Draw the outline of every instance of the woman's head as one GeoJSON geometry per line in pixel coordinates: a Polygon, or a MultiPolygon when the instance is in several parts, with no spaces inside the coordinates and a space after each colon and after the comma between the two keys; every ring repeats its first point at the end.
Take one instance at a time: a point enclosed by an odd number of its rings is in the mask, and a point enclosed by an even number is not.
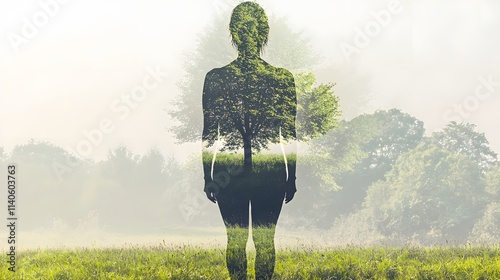
{"type": "Polygon", "coordinates": [[[232,43],[237,47],[238,51],[243,52],[260,52],[266,44],[268,39],[269,29],[268,19],[264,10],[261,6],[254,2],[244,2],[236,6],[233,10],[229,27],[232,39],[232,43]]]}

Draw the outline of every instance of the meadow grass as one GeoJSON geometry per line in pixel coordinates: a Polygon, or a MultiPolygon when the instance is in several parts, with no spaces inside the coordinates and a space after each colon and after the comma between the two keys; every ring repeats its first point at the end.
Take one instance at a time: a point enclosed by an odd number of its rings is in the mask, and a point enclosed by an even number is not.
{"type": "MultiPolygon", "coordinates": [[[[254,172],[260,173],[261,172],[278,172],[283,169],[284,165],[284,158],[282,154],[256,154],[252,156],[253,168],[254,172]]],[[[243,154],[225,153],[218,153],[216,156],[214,171],[220,170],[220,169],[224,170],[225,167],[230,166],[239,166],[243,167],[244,158],[243,154]]],[[[209,166],[211,165],[213,157],[211,153],[204,152],[202,155],[203,163],[209,166]]],[[[288,166],[292,165],[295,166],[296,162],[296,154],[291,154],[287,155],[288,166]]]]}
{"type": "MultiPolygon", "coordinates": [[[[218,153],[213,169],[213,174],[214,178],[220,177],[216,174],[227,174],[223,178],[227,179],[229,174],[229,186],[235,190],[243,191],[256,190],[260,188],[266,188],[270,186],[277,186],[283,184],[286,178],[284,159],[283,155],[277,154],[255,154],[252,158],[252,173],[248,174],[243,171],[244,156],[242,154],[222,153],[218,153]]],[[[205,170],[210,170],[212,162],[213,155],[205,152],[203,155],[203,162],[205,170]]],[[[288,169],[295,168],[296,162],[296,154],[287,155],[288,169]]]]}
{"type": "MultiPolygon", "coordinates": [[[[303,248],[297,249],[281,249],[277,251],[277,260],[274,279],[500,279],[500,247],[475,247],[471,246],[455,247],[372,247],[364,248],[351,246],[352,247],[324,249],[303,248]]],[[[13,273],[8,270],[8,266],[6,252],[1,252],[5,259],[0,264],[0,279],[148,279],[229,279],[225,264],[225,249],[188,246],[178,246],[162,244],[157,246],[127,246],[119,248],[92,248],[27,250],[18,252],[17,272],[13,273]]],[[[281,172],[283,162],[281,157],[276,155],[259,155],[253,158],[256,172],[273,174],[281,172]]],[[[229,165],[242,163],[242,155],[230,155],[220,154],[215,169],[223,169],[229,165]]],[[[255,251],[249,251],[249,276],[254,279],[253,267],[255,251]]],[[[204,163],[211,162],[211,158],[204,154],[204,163]]],[[[295,158],[291,157],[290,164],[295,164],[295,158]]]]}
{"type": "MultiPolygon", "coordinates": [[[[367,248],[347,247],[343,248],[323,250],[291,249],[277,251],[277,261],[274,279],[500,279],[500,252],[498,247],[463,247],[399,248],[379,247],[367,248]]],[[[180,246],[175,248],[162,246],[150,247],[138,247],[130,246],[125,248],[93,249],[84,248],[80,249],[34,250],[19,252],[18,271],[14,273],[7,271],[7,262],[0,262],[1,279],[229,279],[225,264],[225,253],[223,248],[203,248],[188,246],[180,246]]],[[[256,254],[252,250],[249,254],[249,274],[253,277],[253,259],[256,254]]]]}

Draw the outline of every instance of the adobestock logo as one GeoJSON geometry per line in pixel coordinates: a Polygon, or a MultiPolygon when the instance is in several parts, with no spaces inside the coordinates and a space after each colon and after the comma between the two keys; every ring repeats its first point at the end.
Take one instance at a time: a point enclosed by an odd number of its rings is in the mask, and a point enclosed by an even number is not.
{"type": "Polygon", "coordinates": [[[114,132],[115,128],[115,124],[129,117],[132,111],[136,109],[148,97],[150,93],[158,88],[170,74],[162,70],[160,66],[146,68],[147,74],[143,77],[141,82],[134,87],[127,93],[123,94],[112,102],[109,107],[112,114],[108,114],[106,117],[102,118],[98,121],[97,125],[90,129],[85,129],[81,130],[83,138],[74,146],[69,146],[65,147],[74,155],[68,155],[65,163],[57,162],[53,162],[52,167],[59,181],[63,181],[64,174],[71,172],[80,165],[78,158],[85,158],[90,156],[96,147],[102,144],[106,136],[114,132]]]}
{"type": "Polygon", "coordinates": [[[45,1],[39,1],[38,4],[40,9],[34,13],[30,18],[26,17],[22,17],[22,26],[19,33],[11,32],[7,33],[7,37],[15,53],[19,53],[21,46],[29,43],[29,40],[34,38],[39,33],[41,28],[45,27],[50,21],[53,18],[59,14],[61,7],[69,2],[68,0],[49,0],[45,1]]]}
{"type": "Polygon", "coordinates": [[[347,61],[350,62],[351,58],[354,54],[360,54],[363,49],[369,46],[373,38],[377,36],[382,32],[383,28],[387,27],[391,23],[393,16],[398,14],[402,12],[403,8],[398,0],[392,0],[387,5],[387,9],[376,12],[373,11],[370,13],[373,19],[366,23],[363,29],[357,28],[359,27],[354,28],[355,32],[352,44],[344,42],[340,43],[339,47],[347,61]]]}
{"type": "Polygon", "coordinates": [[[491,74],[486,78],[482,76],[478,77],[479,82],[475,88],[474,93],[465,97],[462,102],[456,103],[450,108],[443,113],[443,117],[444,121],[448,123],[454,121],[458,123],[462,122],[464,119],[468,118],[471,114],[479,109],[481,102],[483,102],[490,98],[497,91],[496,88],[500,88],[500,82],[494,82],[491,74]]]}

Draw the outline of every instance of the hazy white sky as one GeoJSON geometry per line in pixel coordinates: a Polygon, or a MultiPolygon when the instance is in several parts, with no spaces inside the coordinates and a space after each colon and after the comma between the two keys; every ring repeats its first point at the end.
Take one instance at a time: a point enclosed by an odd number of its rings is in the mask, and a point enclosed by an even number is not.
{"type": "MultiPolygon", "coordinates": [[[[145,153],[155,145],[166,154],[173,153],[181,159],[200,144],[178,146],[164,128],[169,125],[165,110],[178,93],[176,83],[182,76],[183,56],[195,46],[196,39],[213,17],[232,7],[239,2],[230,0],[134,1],[112,0],[105,1],[91,0],[47,0],[35,1],[0,1],[0,145],[9,151],[17,144],[26,143],[30,138],[49,141],[66,149],[76,149],[86,138],[85,134],[99,129],[108,131],[90,147],[89,158],[103,158],[109,149],[123,143],[137,153],[145,153]],[[133,91],[140,93],[140,99],[126,101],[133,91]],[[138,92],[138,86],[144,85],[145,81],[150,90],[138,92]]],[[[324,57],[325,65],[332,64],[341,68],[346,66],[370,77],[374,97],[366,112],[397,107],[424,121],[428,132],[441,129],[449,120],[458,119],[476,124],[479,130],[485,133],[495,151],[500,153],[500,133],[498,129],[500,101],[500,78],[500,3],[493,0],[469,0],[415,1],[367,0],[313,1],[268,0],[258,1],[268,12],[269,16],[287,16],[290,25],[309,34],[316,50],[324,57]],[[378,14],[386,22],[375,23],[378,14]],[[346,58],[346,48],[355,53],[346,58]],[[369,40],[360,40],[359,31],[369,40]]]]}

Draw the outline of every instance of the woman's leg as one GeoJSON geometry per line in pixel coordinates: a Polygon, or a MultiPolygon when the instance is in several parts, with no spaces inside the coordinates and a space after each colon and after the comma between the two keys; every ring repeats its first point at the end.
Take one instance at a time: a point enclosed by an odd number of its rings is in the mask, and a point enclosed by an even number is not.
{"type": "Polygon", "coordinates": [[[274,272],[275,262],[275,251],[274,238],[276,225],[280,214],[284,198],[284,192],[279,190],[272,192],[270,187],[265,192],[257,193],[252,196],[251,202],[252,224],[252,235],[256,250],[256,256],[255,267],[256,279],[271,279],[274,272]]]}
{"type": "Polygon", "coordinates": [[[246,279],[247,275],[247,268],[246,245],[248,238],[249,216],[249,201],[248,197],[225,190],[227,192],[221,192],[217,197],[217,202],[226,227],[227,237],[226,263],[231,279],[246,279]]]}

